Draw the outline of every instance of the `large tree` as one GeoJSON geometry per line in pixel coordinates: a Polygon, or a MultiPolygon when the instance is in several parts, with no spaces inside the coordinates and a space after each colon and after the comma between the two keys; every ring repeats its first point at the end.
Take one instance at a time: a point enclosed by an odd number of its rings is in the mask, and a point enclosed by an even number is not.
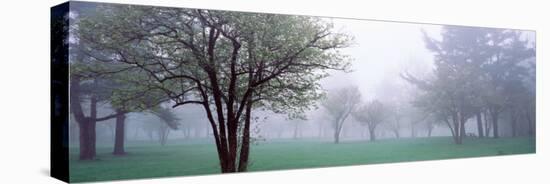
{"type": "Polygon", "coordinates": [[[331,92],[329,92],[327,98],[322,101],[322,105],[330,117],[334,130],[334,143],[338,144],[340,139],[340,135],[345,121],[348,117],[356,108],[361,101],[361,94],[356,86],[349,86],[347,87],[341,88],[331,92]]]}
{"type": "Polygon", "coordinates": [[[195,103],[202,106],[209,121],[215,141],[222,172],[247,171],[250,136],[250,126],[252,109],[261,107],[280,113],[286,113],[293,117],[299,116],[314,105],[315,101],[321,97],[318,81],[327,75],[325,69],[346,69],[348,65],[345,59],[336,49],[347,46],[349,41],[347,35],[332,33],[332,25],[317,18],[297,16],[241,13],[191,9],[179,9],[122,5],[111,5],[101,8],[98,15],[80,21],[81,38],[102,52],[111,53],[103,58],[126,64],[128,68],[137,68],[149,77],[141,82],[151,88],[162,90],[165,96],[173,101],[173,108],[195,103]]]}

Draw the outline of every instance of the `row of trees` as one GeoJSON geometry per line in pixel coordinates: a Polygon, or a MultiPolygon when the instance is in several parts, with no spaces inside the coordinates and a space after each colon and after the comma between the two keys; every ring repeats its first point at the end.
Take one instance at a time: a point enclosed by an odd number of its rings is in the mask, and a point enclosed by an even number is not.
{"type": "Polygon", "coordinates": [[[501,114],[508,114],[511,125],[511,136],[520,135],[520,126],[526,127],[528,135],[534,135],[535,103],[535,56],[534,45],[523,35],[521,31],[504,29],[478,28],[450,26],[443,26],[440,41],[424,33],[424,39],[427,49],[434,53],[434,67],[431,77],[419,78],[406,72],[402,74],[402,78],[415,85],[421,92],[414,101],[414,105],[420,108],[439,122],[443,122],[450,128],[455,144],[462,144],[462,139],[466,136],[465,125],[469,119],[475,119],[477,123],[479,137],[489,136],[489,128],[492,128],[493,137],[499,138],[499,120],[503,118],[501,114]],[[485,127],[482,120],[485,119],[485,127]]]}
{"type": "MultiPolygon", "coordinates": [[[[399,104],[396,102],[391,103],[387,101],[383,101],[375,99],[365,102],[361,102],[361,93],[356,86],[349,86],[330,92],[322,103],[325,110],[329,114],[332,127],[334,131],[333,137],[335,143],[339,143],[342,130],[348,117],[352,117],[356,121],[366,128],[369,134],[369,139],[375,142],[377,133],[376,131],[379,126],[384,125],[384,128],[392,132],[396,138],[400,138],[400,133],[404,126],[404,120],[406,119],[410,122],[411,136],[417,135],[414,129],[418,122],[430,122],[425,119],[414,119],[418,112],[406,112],[408,111],[412,111],[414,108],[405,104],[399,104]]],[[[430,123],[428,129],[428,135],[430,135],[433,127],[430,123]]]]}
{"type": "MultiPolygon", "coordinates": [[[[349,116],[366,126],[370,134],[370,140],[376,140],[375,130],[382,122],[399,138],[403,120],[407,118],[410,123],[421,122],[430,134],[436,125],[443,125],[448,127],[456,144],[462,144],[462,140],[466,135],[466,124],[472,118],[477,124],[477,137],[489,136],[490,131],[496,139],[500,136],[499,130],[500,120],[505,119],[509,124],[510,136],[527,135],[533,135],[535,131],[535,55],[534,46],[521,31],[505,29],[477,28],[450,26],[443,26],[440,40],[431,37],[424,31],[424,39],[427,49],[434,54],[434,69],[425,77],[419,77],[405,71],[399,77],[417,88],[413,92],[403,89],[393,89],[384,93],[391,93],[396,90],[400,93],[397,98],[387,97],[383,100],[374,100],[361,104],[361,94],[356,87],[347,87],[333,91],[322,104],[332,119],[334,131],[334,142],[338,143],[343,124],[349,116]]],[[[415,137],[415,126],[411,124],[411,136],[415,137]]]]}

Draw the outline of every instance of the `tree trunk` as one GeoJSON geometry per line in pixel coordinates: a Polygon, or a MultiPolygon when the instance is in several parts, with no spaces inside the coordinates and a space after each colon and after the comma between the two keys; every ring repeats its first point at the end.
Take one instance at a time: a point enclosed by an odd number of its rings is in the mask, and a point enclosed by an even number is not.
{"type": "Polygon", "coordinates": [[[125,155],[126,153],[124,148],[125,136],[125,119],[126,117],[124,113],[123,113],[119,110],[117,110],[116,122],[115,135],[114,151],[113,152],[114,155],[125,155]]]}
{"type": "Polygon", "coordinates": [[[463,140],[466,135],[465,126],[466,120],[462,115],[462,113],[459,119],[460,127],[460,128],[459,144],[462,144],[463,140]]]}
{"type": "Polygon", "coordinates": [[[252,105],[249,99],[245,112],[245,123],[243,131],[243,135],[242,140],[240,153],[239,160],[239,164],[238,171],[241,172],[247,171],[248,161],[249,155],[250,133],[251,115],[252,105]]]}
{"type": "Polygon", "coordinates": [[[453,137],[456,144],[462,144],[461,135],[461,130],[459,117],[457,113],[453,113],[452,118],[453,123],[454,127],[454,135],[453,137]]]}
{"type": "Polygon", "coordinates": [[[483,122],[482,121],[481,112],[477,112],[476,117],[478,129],[478,136],[479,138],[483,138],[484,136],[483,122]]]}
{"type": "MultiPolygon", "coordinates": [[[[74,116],[77,123],[79,127],[79,160],[90,160],[94,159],[95,155],[95,149],[91,147],[95,147],[95,130],[95,119],[93,119],[84,115],[82,106],[81,102],[80,87],[80,77],[76,76],[72,76],[70,82],[70,108],[71,112],[74,116]],[[91,135],[94,134],[94,136],[91,135]]],[[[95,109],[95,100],[92,100],[90,105],[95,109]]],[[[95,115],[92,112],[91,115],[95,115]]],[[[95,116],[92,117],[95,118],[95,116]]]]}
{"type": "Polygon", "coordinates": [[[89,154],[90,145],[89,144],[90,140],[89,131],[89,123],[86,121],[84,121],[79,123],[79,152],[80,150],[79,159],[82,160],[90,160],[92,159],[90,155],[89,154]]]}
{"type": "Polygon", "coordinates": [[[494,112],[491,113],[491,118],[493,126],[493,138],[499,138],[498,125],[498,113],[494,112]]]}
{"type": "Polygon", "coordinates": [[[369,131],[370,141],[375,141],[376,139],[375,131],[375,127],[373,126],[371,127],[370,125],[368,128],[369,131]]]}
{"type": "Polygon", "coordinates": [[[394,128],[393,132],[396,138],[399,139],[400,137],[399,130],[397,129],[396,131],[394,128]]]}
{"type": "Polygon", "coordinates": [[[510,114],[511,118],[510,116],[511,124],[511,133],[512,137],[516,137],[517,135],[517,128],[516,113],[512,110],[510,114]]]}
{"type": "Polygon", "coordinates": [[[339,143],[339,139],[340,129],[339,128],[335,128],[334,137],[334,143],[337,144],[339,143]]]}
{"type": "Polygon", "coordinates": [[[340,135],[341,131],[343,127],[343,124],[345,120],[345,118],[340,117],[336,119],[336,123],[334,134],[334,143],[337,144],[339,143],[340,135]]]}
{"type": "Polygon", "coordinates": [[[454,142],[456,143],[458,142],[454,124],[455,124],[454,119],[453,117],[452,123],[448,121],[450,120],[446,119],[445,118],[445,123],[447,124],[449,129],[450,129],[452,137],[454,142]]]}
{"type": "Polygon", "coordinates": [[[414,123],[416,122],[412,121],[411,122],[411,138],[416,138],[416,131],[415,124],[414,123]]]}
{"type": "MultiPolygon", "coordinates": [[[[97,108],[97,103],[98,101],[96,96],[94,95],[93,94],[90,100],[90,112],[89,125],[88,129],[89,133],[88,137],[89,137],[88,143],[89,145],[88,153],[91,159],[94,159],[96,155],[96,128],[97,108]]],[[[94,79],[94,88],[95,86],[96,81],[94,79]]]]}
{"type": "Polygon", "coordinates": [[[488,137],[490,136],[490,131],[492,127],[491,124],[492,123],[488,120],[490,119],[486,112],[483,113],[485,128],[485,136],[488,137]]]}

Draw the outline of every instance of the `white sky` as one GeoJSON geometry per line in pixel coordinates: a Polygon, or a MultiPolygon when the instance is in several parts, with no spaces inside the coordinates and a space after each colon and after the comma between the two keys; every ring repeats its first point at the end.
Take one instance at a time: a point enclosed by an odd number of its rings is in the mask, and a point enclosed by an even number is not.
{"type": "Polygon", "coordinates": [[[404,71],[409,71],[413,73],[424,72],[430,70],[433,62],[431,53],[425,49],[421,30],[424,29],[430,36],[438,36],[441,26],[435,25],[431,25],[374,21],[357,20],[349,19],[337,19],[327,18],[325,20],[334,22],[335,30],[354,36],[354,40],[355,44],[348,48],[343,49],[341,53],[349,55],[353,59],[352,64],[353,73],[345,73],[337,71],[331,72],[331,76],[326,78],[321,81],[322,87],[328,90],[349,85],[357,85],[362,93],[363,99],[371,99],[383,94],[376,94],[385,91],[379,89],[383,83],[392,82],[402,82],[398,74],[404,71]]]}

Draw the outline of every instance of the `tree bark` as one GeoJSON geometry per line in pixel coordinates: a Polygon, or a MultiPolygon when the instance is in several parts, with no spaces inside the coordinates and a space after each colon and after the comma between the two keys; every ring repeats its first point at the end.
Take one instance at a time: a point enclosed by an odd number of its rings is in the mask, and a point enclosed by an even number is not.
{"type": "Polygon", "coordinates": [[[79,127],[79,159],[82,160],[90,160],[92,159],[90,155],[89,154],[89,139],[90,141],[89,134],[89,127],[88,129],[89,124],[87,121],[83,121],[78,123],[79,127]]]}
{"type": "Polygon", "coordinates": [[[479,112],[481,111],[477,112],[476,116],[478,131],[478,136],[479,138],[483,138],[484,136],[483,122],[482,121],[481,112],[479,112]]]}
{"type": "Polygon", "coordinates": [[[90,134],[92,133],[91,129],[92,129],[91,123],[92,119],[84,115],[81,102],[80,81],[81,83],[80,77],[76,76],[72,76],[70,82],[70,108],[71,112],[74,116],[77,123],[79,127],[79,160],[92,160],[94,156],[92,153],[91,143],[92,137],[90,134]]]}
{"type": "MultiPolygon", "coordinates": [[[[96,154],[96,126],[97,120],[96,122],[97,114],[97,106],[98,100],[96,96],[92,94],[90,101],[90,112],[89,131],[89,153],[88,153],[91,159],[95,158],[96,154]]],[[[96,80],[94,80],[94,88],[96,88],[96,80]]]]}
{"type": "Polygon", "coordinates": [[[125,120],[126,116],[121,110],[117,110],[116,122],[115,135],[115,140],[113,154],[116,155],[124,155],[126,154],[124,146],[125,140],[125,120]]]}
{"type": "Polygon", "coordinates": [[[250,100],[248,101],[245,113],[245,122],[243,130],[243,135],[240,153],[239,160],[239,164],[238,171],[241,172],[247,171],[248,161],[249,155],[250,133],[251,115],[252,105],[250,100]]]}

